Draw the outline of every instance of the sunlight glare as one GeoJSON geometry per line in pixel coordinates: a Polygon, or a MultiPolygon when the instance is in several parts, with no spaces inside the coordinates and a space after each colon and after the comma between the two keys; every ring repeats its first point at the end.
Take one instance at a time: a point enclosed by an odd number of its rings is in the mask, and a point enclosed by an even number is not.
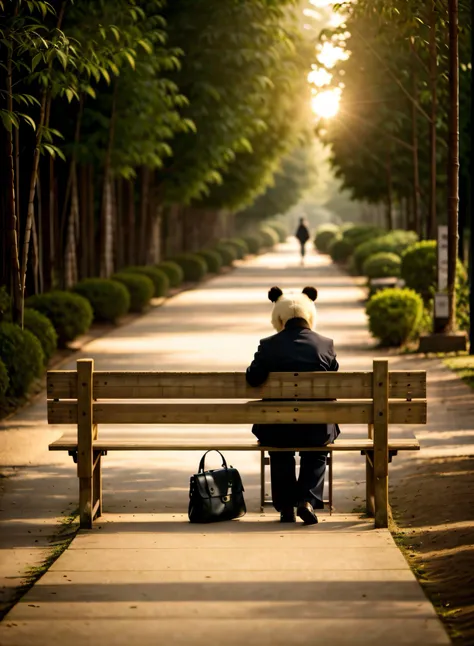
{"type": "Polygon", "coordinates": [[[311,100],[311,106],[314,113],[317,116],[324,119],[329,119],[334,117],[338,114],[340,99],[340,90],[336,88],[334,89],[327,90],[317,93],[311,100]]]}
{"type": "Polygon", "coordinates": [[[318,61],[327,68],[332,68],[338,61],[347,59],[347,53],[341,47],[335,46],[331,42],[325,41],[322,46],[318,52],[318,61]]]}

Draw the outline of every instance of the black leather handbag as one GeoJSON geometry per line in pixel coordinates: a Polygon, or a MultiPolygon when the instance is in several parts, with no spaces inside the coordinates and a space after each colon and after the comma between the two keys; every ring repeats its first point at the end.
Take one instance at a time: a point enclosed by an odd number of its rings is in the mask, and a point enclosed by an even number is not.
{"type": "Polygon", "coordinates": [[[225,520],[229,520],[243,516],[247,512],[243,494],[244,489],[239,472],[233,466],[228,467],[224,456],[217,450],[222,459],[222,468],[213,470],[205,471],[205,458],[209,450],[202,456],[199,466],[198,473],[191,476],[190,483],[188,518],[193,523],[207,523],[225,520]]]}

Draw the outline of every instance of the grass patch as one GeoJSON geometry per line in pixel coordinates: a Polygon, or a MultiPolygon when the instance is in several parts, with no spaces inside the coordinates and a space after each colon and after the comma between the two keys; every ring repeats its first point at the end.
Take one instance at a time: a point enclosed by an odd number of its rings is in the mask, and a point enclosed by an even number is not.
{"type": "Polygon", "coordinates": [[[453,371],[472,388],[474,388],[474,355],[463,355],[461,356],[457,356],[446,358],[443,361],[446,366],[453,371]]]}
{"type": "Polygon", "coordinates": [[[53,564],[69,546],[76,535],[79,528],[77,520],[79,510],[76,509],[59,520],[58,531],[50,538],[51,546],[46,557],[39,565],[28,568],[26,572],[25,579],[22,585],[17,588],[16,592],[13,596],[4,606],[0,607],[0,622],[5,616],[50,568],[53,564]]]}

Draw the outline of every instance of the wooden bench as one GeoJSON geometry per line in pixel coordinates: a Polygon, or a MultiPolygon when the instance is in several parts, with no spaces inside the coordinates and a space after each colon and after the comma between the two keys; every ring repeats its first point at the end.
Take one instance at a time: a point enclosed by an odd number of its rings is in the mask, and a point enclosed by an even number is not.
{"type": "Polygon", "coordinates": [[[93,520],[102,514],[102,457],[110,451],[200,451],[211,449],[226,451],[261,451],[261,484],[264,485],[265,453],[271,450],[286,450],[259,445],[249,431],[249,439],[236,441],[199,439],[167,439],[160,436],[159,425],[182,424],[218,425],[263,423],[315,423],[363,424],[368,426],[368,437],[354,440],[342,438],[324,447],[290,447],[295,451],[322,450],[330,452],[359,451],[366,458],[366,511],[375,517],[375,527],[386,527],[388,523],[388,463],[398,451],[419,450],[417,439],[388,440],[388,424],[426,424],[426,373],[422,371],[388,371],[388,360],[374,360],[372,372],[332,372],[272,373],[265,384],[257,388],[248,387],[244,373],[214,372],[171,373],[167,372],[94,371],[93,359],[78,360],[76,371],[49,371],[47,375],[48,422],[52,424],[76,425],[77,432],[65,435],[48,446],[51,451],[68,451],[76,461],[79,481],[80,527],[91,528],[93,520]],[[124,425],[144,424],[158,426],[156,435],[140,439],[132,428],[128,437],[99,438],[98,427],[103,424],[124,425]],[[194,400],[164,402],[156,400],[194,400]],[[230,401],[201,401],[210,399],[230,401]]]}

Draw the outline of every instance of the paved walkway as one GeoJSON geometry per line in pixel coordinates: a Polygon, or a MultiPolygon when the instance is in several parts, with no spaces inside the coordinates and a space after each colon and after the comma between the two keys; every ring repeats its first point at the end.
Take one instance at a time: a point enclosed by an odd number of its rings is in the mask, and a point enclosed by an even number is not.
{"type": "MultiPolygon", "coordinates": [[[[197,469],[198,454],[115,453],[104,459],[104,516],[97,530],[82,532],[46,574],[0,624],[1,646],[72,644],[127,644],[135,638],[145,645],[168,640],[174,643],[215,644],[316,644],[319,638],[330,644],[449,644],[448,638],[387,530],[371,530],[371,524],[351,512],[364,501],[364,463],[355,453],[337,457],[335,469],[335,516],[321,515],[321,523],[315,528],[281,527],[274,512],[258,513],[258,454],[233,453],[226,456],[242,472],[249,512],[241,521],[202,528],[188,525],[186,515],[189,475],[197,469]]],[[[272,333],[267,288],[276,283],[284,289],[313,284],[318,288],[319,331],[334,338],[342,370],[370,369],[374,352],[360,301],[364,294],[354,281],[317,255],[310,256],[308,267],[299,268],[295,245],[281,245],[278,251],[255,258],[232,273],[211,280],[198,289],[181,294],[127,326],[89,344],[82,356],[93,356],[97,369],[218,370],[245,370],[261,338],[272,333]]],[[[15,478],[3,480],[5,492],[1,502],[1,564],[5,599],[27,564],[41,559],[58,517],[77,503],[77,483],[73,462],[65,455],[48,453],[46,446],[64,430],[45,425],[45,399],[40,397],[35,404],[0,426],[0,468],[21,471],[15,478]]],[[[248,426],[229,430],[182,428],[183,433],[249,435],[248,426]]],[[[364,435],[363,427],[343,426],[344,437],[364,435]]],[[[396,460],[394,468],[402,471],[404,459],[396,460]]],[[[395,358],[394,365],[408,360],[395,358]]]]}

